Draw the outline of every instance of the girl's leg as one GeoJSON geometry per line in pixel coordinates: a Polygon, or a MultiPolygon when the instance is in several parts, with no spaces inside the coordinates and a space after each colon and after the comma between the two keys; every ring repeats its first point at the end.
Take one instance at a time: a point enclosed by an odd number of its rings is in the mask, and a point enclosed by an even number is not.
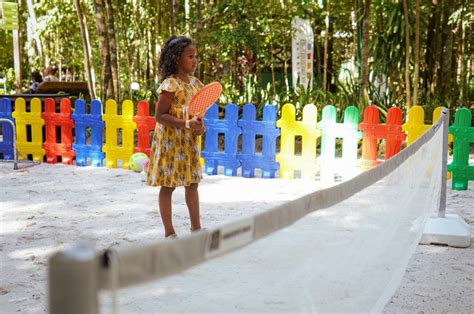
{"type": "Polygon", "coordinates": [[[200,218],[200,209],[198,189],[198,183],[194,183],[189,186],[185,186],[185,199],[188,209],[190,217],[191,223],[191,229],[192,231],[201,229],[200,218]]]}
{"type": "Polygon", "coordinates": [[[168,237],[169,235],[176,234],[172,223],[172,194],[175,188],[162,186],[159,193],[159,207],[161,216],[165,231],[165,237],[168,237]]]}

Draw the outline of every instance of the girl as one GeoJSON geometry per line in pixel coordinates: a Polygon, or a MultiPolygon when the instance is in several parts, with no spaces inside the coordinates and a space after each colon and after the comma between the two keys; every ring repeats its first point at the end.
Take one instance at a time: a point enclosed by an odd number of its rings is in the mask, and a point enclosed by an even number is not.
{"type": "Polygon", "coordinates": [[[196,118],[189,119],[187,112],[187,106],[191,98],[203,85],[198,79],[192,76],[197,66],[197,50],[190,39],[184,36],[171,36],[166,42],[160,56],[159,65],[163,81],[158,90],[159,94],[155,116],[157,121],[151,149],[149,167],[146,184],[154,186],[161,186],[158,201],[166,238],[177,238],[172,222],[172,194],[176,187],[185,186],[185,199],[189,212],[191,224],[191,231],[201,230],[198,185],[202,177],[200,158],[200,147],[197,136],[205,132],[201,121],[196,118]]]}

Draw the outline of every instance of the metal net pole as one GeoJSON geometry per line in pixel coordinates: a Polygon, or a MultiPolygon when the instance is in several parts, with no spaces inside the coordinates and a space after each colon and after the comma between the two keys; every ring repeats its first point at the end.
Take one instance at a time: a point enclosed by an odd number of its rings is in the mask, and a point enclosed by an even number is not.
{"type": "Polygon", "coordinates": [[[443,144],[442,142],[443,147],[442,152],[442,167],[441,182],[441,186],[440,203],[438,211],[438,218],[445,218],[446,205],[447,173],[447,163],[448,145],[449,123],[449,110],[445,108],[441,113],[445,115],[445,119],[443,123],[443,144]]]}

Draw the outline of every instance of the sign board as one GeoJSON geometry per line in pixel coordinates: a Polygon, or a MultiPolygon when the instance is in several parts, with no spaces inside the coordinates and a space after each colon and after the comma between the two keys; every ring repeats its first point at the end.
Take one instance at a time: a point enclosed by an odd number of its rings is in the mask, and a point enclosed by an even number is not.
{"type": "Polygon", "coordinates": [[[312,88],[313,74],[313,58],[314,36],[313,31],[309,22],[309,21],[297,17],[292,20],[293,35],[292,40],[292,76],[293,86],[296,90],[298,83],[310,89],[312,88]]]}
{"type": "Polygon", "coordinates": [[[19,26],[18,19],[18,5],[17,3],[1,1],[0,4],[0,21],[1,27],[5,29],[6,30],[18,30],[19,26]]]}

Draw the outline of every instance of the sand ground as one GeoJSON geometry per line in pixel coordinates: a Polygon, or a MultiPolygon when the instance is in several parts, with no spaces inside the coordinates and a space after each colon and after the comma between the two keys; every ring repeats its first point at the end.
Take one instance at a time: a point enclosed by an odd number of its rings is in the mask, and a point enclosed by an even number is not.
{"type": "MultiPolygon", "coordinates": [[[[11,164],[0,163],[0,265],[0,313],[42,313],[47,311],[47,259],[51,253],[78,239],[91,239],[97,248],[126,247],[151,243],[164,238],[156,205],[157,188],[144,187],[141,174],[126,170],[41,164],[14,172],[11,164]]],[[[386,313],[474,313],[474,247],[459,249],[449,247],[420,245],[411,259],[400,287],[385,308],[386,313]]],[[[210,228],[274,206],[319,188],[319,183],[297,180],[273,180],[234,178],[219,176],[206,177],[200,188],[203,225],[210,228]],[[233,195],[224,200],[209,196],[228,194],[231,190],[233,195]],[[240,191],[236,188],[240,183],[251,187],[240,191]]],[[[470,182],[469,191],[452,191],[448,181],[447,212],[459,214],[471,226],[471,234],[474,234],[474,182],[470,182]]],[[[189,223],[182,189],[177,189],[174,198],[174,216],[177,234],[189,234],[189,223]]]]}
{"type": "Polygon", "coordinates": [[[451,189],[451,179],[447,183],[447,201],[446,212],[459,215],[470,225],[471,235],[471,246],[467,248],[459,248],[431,245],[419,245],[408,265],[402,282],[397,291],[385,308],[386,313],[474,313],[474,247],[472,239],[474,235],[474,182],[470,181],[468,191],[456,191],[451,189]]]}

